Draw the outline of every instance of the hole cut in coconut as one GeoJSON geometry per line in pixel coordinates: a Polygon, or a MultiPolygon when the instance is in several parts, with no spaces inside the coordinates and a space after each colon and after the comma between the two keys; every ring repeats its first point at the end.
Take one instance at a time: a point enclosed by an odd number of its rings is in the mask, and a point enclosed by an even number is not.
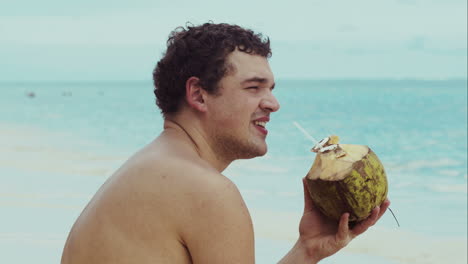
{"type": "Polygon", "coordinates": [[[323,153],[318,153],[311,170],[308,176],[309,179],[314,180],[319,179],[327,181],[338,181],[343,179],[348,176],[351,171],[357,162],[361,161],[365,156],[369,154],[369,150],[368,146],[360,145],[340,144],[335,150],[323,153]]]}

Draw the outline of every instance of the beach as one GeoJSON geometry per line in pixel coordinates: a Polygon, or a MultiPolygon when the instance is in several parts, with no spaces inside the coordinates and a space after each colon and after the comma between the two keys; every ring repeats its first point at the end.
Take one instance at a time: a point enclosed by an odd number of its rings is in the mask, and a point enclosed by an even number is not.
{"type": "MultiPolygon", "coordinates": [[[[309,151],[313,144],[291,122],[297,122],[318,139],[331,134],[339,134],[343,143],[369,145],[379,157],[386,168],[391,206],[401,224],[399,228],[390,213],[386,213],[379,223],[340,252],[320,263],[379,263],[386,264],[427,263],[467,264],[467,104],[466,80],[429,81],[387,80],[335,81],[279,80],[274,92],[283,107],[278,113],[272,114],[268,137],[269,151],[266,156],[250,160],[235,161],[224,173],[238,185],[252,216],[256,237],[257,263],[273,263],[281,258],[296,241],[298,234],[297,228],[302,213],[303,199],[301,180],[308,172],[316,155],[309,151]]],[[[80,213],[103,182],[131,155],[161,132],[162,119],[152,97],[152,88],[150,82],[133,82],[119,83],[105,82],[101,83],[6,83],[0,84],[0,198],[1,217],[0,234],[0,263],[58,263],[69,230],[80,213]]]]}

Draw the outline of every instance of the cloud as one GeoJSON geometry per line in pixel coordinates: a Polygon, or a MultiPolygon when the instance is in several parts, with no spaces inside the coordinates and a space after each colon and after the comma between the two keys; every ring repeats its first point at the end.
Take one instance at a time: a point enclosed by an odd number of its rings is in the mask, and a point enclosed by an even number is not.
{"type": "MultiPolygon", "coordinates": [[[[48,0],[26,4],[25,0],[10,1],[0,11],[0,69],[7,71],[9,76],[21,76],[25,68],[30,72],[40,72],[47,80],[60,75],[65,71],[69,71],[64,76],[99,76],[100,74],[86,74],[106,68],[120,78],[133,79],[135,72],[145,70],[134,65],[151,65],[163,50],[169,32],[188,21],[198,24],[208,21],[233,23],[253,29],[271,38],[274,51],[274,62],[285,66],[287,72],[306,72],[300,68],[315,62],[328,67],[322,70],[332,76],[344,73],[338,69],[351,69],[350,74],[360,68],[365,72],[377,75],[383,75],[404,69],[397,65],[407,63],[409,53],[425,52],[423,58],[415,58],[435,68],[430,71],[459,76],[467,66],[459,61],[466,59],[466,42],[467,27],[466,1],[453,0],[445,2],[430,0],[422,4],[421,0],[411,0],[379,1],[363,0],[358,3],[334,0],[326,1],[312,1],[300,0],[269,2],[265,0],[250,2],[243,0],[226,8],[222,2],[211,0],[201,3],[186,0],[163,2],[159,0],[137,0],[133,2],[118,0],[112,2],[85,0],[71,3],[57,0],[48,0]],[[383,67],[380,74],[373,69],[368,70],[362,63],[388,62],[387,68],[383,67]],[[129,70],[114,60],[117,56],[128,61],[132,56],[138,56],[129,70]],[[26,55],[39,58],[42,63],[33,63],[26,55]],[[33,55],[45,49],[47,54],[33,55]],[[144,51],[151,58],[145,59],[144,51]],[[66,69],[55,65],[67,65],[66,69]],[[80,54],[84,54],[86,59],[81,59],[80,54]],[[136,55],[134,49],[140,49],[136,55]]],[[[428,67],[414,65],[404,74],[415,75],[418,68],[428,67]]],[[[113,76],[107,75],[107,80],[113,76]]]]}

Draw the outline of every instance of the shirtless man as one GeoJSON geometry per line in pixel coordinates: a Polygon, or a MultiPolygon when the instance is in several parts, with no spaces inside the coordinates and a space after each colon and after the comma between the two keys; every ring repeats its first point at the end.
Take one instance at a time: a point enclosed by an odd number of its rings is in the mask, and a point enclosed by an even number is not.
{"type": "MultiPolygon", "coordinates": [[[[249,212],[236,186],[221,173],[233,160],[251,158],[264,155],[268,149],[265,140],[268,132],[265,127],[272,113],[278,110],[280,106],[272,91],[275,85],[274,78],[267,59],[271,56],[269,41],[250,31],[234,25],[210,24],[181,28],[171,33],[167,51],[156,67],[154,74],[157,103],[164,116],[164,130],[156,139],[133,156],[101,187],[77,220],[70,233],[63,252],[62,264],[151,263],[185,264],[190,263],[215,264],[254,263],[254,232],[249,212]]],[[[335,253],[377,221],[390,204],[388,200],[374,210],[369,218],[352,228],[348,228],[348,214],[344,214],[339,223],[328,220],[315,208],[305,190],[305,204],[304,213],[299,226],[299,237],[297,242],[280,263],[316,263],[320,260],[335,253]]]]}

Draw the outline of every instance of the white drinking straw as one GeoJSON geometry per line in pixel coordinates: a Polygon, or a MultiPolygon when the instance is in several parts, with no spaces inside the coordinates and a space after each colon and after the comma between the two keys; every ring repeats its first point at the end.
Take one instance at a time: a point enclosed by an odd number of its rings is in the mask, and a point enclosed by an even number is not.
{"type": "Polygon", "coordinates": [[[293,121],[293,123],[307,138],[313,142],[315,143],[313,144],[318,144],[318,141],[314,138],[300,125],[295,121],[293,121]]]}

